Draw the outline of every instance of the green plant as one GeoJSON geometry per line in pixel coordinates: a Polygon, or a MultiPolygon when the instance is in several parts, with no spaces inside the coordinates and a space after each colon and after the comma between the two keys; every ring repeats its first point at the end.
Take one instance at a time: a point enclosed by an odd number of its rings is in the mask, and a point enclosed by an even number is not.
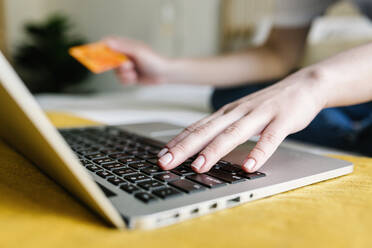
{"type": "Polygon", "coordinates": [[[18,47],[14,57],[14,61],[17,69],[27,86],[33,93],[48,92],[62,92],[67,86],[79,84],[87,78],[90,73],[85,68],[68,54],[68,49],[72,46],[81,45],[86,41],[79,36],[71,34],[70,30],[72,26],[66,16],[58,14],[51,16],[41,23],[27,23],[24,28],[27,35],[26,41],[18,47]]]}

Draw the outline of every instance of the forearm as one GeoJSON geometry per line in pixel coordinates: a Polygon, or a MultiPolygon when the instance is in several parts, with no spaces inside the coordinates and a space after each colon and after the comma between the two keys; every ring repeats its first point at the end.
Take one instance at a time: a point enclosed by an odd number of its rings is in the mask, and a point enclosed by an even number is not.
{"type": "Polygon", "coordinates": [[[307,82],[313,82],[318,88],[319,97],[322,97],[324,107],[332,107],[352,105],[370,101],[372,101],[372,43],[360,47],[349,50],[324,61],[302,70],[298,74],[303,74],[307,82]]]}
{"type": "Polygon", "coordinates": [[[196,84],[220,86],[230,86],[253,82],[251,83],[263,82],[267,80],[283,77],[290,71],[287,64],[283,62],[276,52],[267,47],[263,46],[263,47],[254,48],[243,52],[209,58],[191,59],[178,59],[171,61],[168,74],[168,81],[189,84],[196,84]]]}

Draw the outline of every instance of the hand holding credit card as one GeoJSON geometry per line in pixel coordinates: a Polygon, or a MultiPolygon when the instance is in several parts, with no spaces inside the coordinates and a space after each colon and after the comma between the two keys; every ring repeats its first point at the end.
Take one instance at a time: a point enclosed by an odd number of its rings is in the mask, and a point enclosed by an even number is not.
{"type": "Polygon", "coordinates": [[[69,50],[69,54],[72,56],[91,71],[96,74],[100,73],[119,67],[123,63],[128,60],[128,57],[121,53],[115,51],[109,48],[105,43],[101,42],[95,42],[97,43],[92,43],[84,45],[72,47],[69,50]]]}

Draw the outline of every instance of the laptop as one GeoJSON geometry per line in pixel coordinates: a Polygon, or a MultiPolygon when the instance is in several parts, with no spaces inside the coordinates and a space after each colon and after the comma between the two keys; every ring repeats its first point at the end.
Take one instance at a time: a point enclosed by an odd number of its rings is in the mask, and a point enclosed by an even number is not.
{"type": "Polygon", "coordinates": [[[318,182],[348,174],[353,171],[353,163],[280,147],[258,173],[246,174],[236,164],[242,161],[254,143],[250,141],[238,147],[216,164],[210,172],[203,174],[195,174],[190,167],[191,159],[171,171],[162,171],[157,165],[156,155],[166,141],[172,138],[182,127],[168,123],[141,123],[128,125],[83,127],[57,130],[49,121],[35,100],[4,56],[0,52],[0,138],[32,162],[55,181],[105,220],[109,224],[117,228],[142,229],[150,229],[168,225],[214,212],[318,182]]]}

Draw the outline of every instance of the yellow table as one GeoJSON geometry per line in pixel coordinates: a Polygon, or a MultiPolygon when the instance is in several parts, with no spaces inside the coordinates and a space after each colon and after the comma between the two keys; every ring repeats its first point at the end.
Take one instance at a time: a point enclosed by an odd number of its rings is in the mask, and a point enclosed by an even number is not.
{"type": "MultiPolygon", "coordinates": [[[[352,247],[372,247],[372,159],[359,157],[341,157],[355,163],[355,172],[351,175],[298,189],[189,221],[152,231],[118,231],[108,227],[98,218],[27,161],[0,141],[0,247],[91,247],[120,247],[124,248],[135,247],[178,247],[352,247]]],[[[57,127],[93,124],[92,122],[64,114],[48,114],[52,121],[57,127]]]]}

